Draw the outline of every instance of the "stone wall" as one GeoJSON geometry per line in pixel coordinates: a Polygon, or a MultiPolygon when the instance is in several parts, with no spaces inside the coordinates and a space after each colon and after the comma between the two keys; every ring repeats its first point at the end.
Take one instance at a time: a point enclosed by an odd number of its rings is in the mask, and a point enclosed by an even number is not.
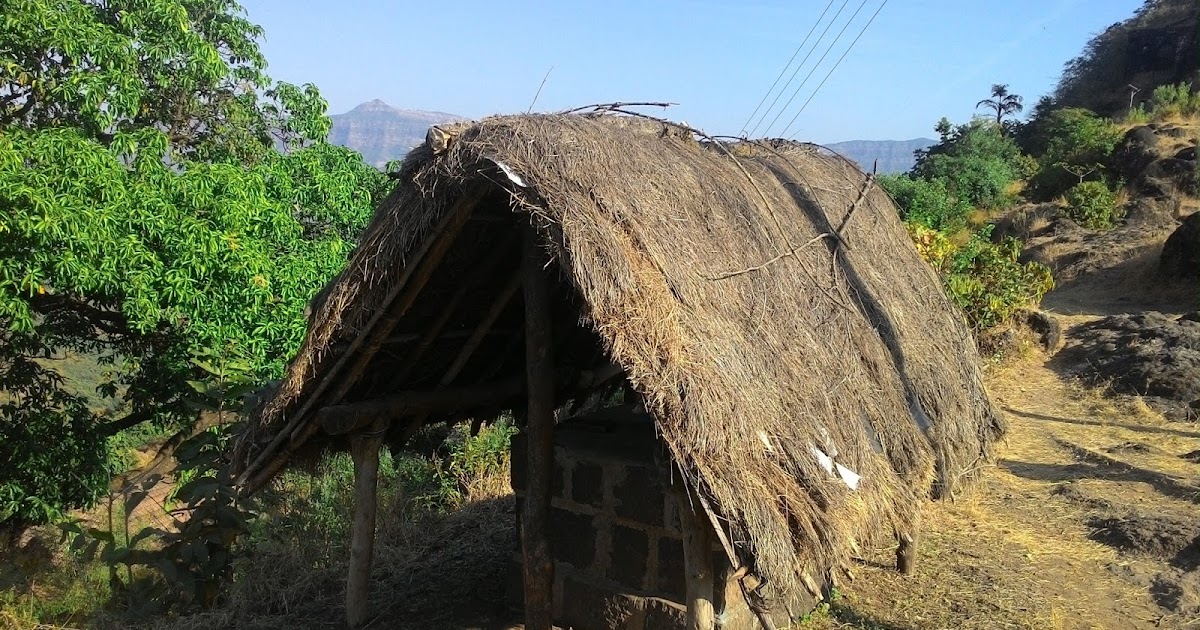
{"type": "MultiPolygon", "coordinates": [[[[677,503],[670,489],[671,480],[669,460],[648,416],[623,410],[610,410],[561,423],[556,431],[550,530],[552,553],[556,562],[554,601],[556,623],[579,630],[652,630],[684,628],[685,594],[683,551],[677,503]]],[[[729,630],[759,628],[757,621],[744,602],[737,581],[723,579],[731,572],[726,554],[717,547],[712,551],[717,572],[715,602],[721,627],[729,630]]],[[[525,487],[525,443],[518,435],[513,444],[512,484],[517,496],[518,528],[525,487]]],[[[518,556],[509,591],[513,603],[521,602],[521,576],[518,556]]]]}

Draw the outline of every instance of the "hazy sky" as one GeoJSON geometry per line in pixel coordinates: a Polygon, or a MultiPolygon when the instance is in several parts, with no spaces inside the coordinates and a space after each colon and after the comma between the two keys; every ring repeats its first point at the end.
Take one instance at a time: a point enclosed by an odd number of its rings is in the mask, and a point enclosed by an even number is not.
{"type": "MultiPolygon", "coordinates": [[[[593,103],[636,100],[676,102],[666,114],[716,134],[737,134],[823,11],[829,9],[795,62],[815,50],[755,135],[762,136],[773,118],[857,10],[857,14],[769,133],[778,136],[885,0],[726,0],[542,2],[456,0],[442,3],[375,0],[242,0],[251,20],[266,28],[264,50],[274,79],[318,84],[335,114],[377,97],[397,107],[445,111],[472,117],[526,111],[545,74],[553,67],[534,109],[546,111],[593,103]],[[831,25],[814,50],[818,36],[831,25]]],[[[1142,0],[1012,0],[1006,3],[971,0],[889,0],[786,134],[817,143],[854,139],[904,139],[935,135],[931,128],[941,116],[965,122],[993,83],[1006,83],[1030,105],[1054,86],[1064,63],[1076,55],[1090,36],[1131,15],[1142,0]]]]}

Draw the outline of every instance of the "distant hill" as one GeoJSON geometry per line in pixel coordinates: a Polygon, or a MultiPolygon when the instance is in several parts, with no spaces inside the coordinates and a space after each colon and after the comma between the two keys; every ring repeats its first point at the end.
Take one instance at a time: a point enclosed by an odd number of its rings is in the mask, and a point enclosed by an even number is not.
{"type": "Polygon", "coordinates": [[[350,148],[362,154],[366,162],[382,167],[390,160],[401,158],[412,148],[422,143],[430,126],[437,124],[465,119],[457,115],[441,112],[399,109],[377,99],[358,106],[346,113],[331,116],[332,126],[329,137],[331,143],[350,148]]]}
{"type": "Polygon", "coordinates": [[[878,159],[878,173],[883,174],[890,174],[906,172],[912,168],[915,162],[914,151],[934,145],[937,141],[925,137],[916,139],[899,141],[887,140],[879,141],[855,140],[829,144],[825,146],[854,161],[865,171],[870,172],[878,159]]]}

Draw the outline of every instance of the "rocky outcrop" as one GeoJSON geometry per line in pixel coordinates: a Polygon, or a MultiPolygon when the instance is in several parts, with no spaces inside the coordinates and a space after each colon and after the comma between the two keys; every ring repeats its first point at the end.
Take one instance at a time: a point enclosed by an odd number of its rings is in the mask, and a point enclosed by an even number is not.
{"type": "Polygon", "coordinates": [[[1164,245],[1160,258],[1160,268],[1164,276],[1172,278],[1195,278],[1200,277],[1200,212],[1190,214],[1168,238],[1164,245]]]}

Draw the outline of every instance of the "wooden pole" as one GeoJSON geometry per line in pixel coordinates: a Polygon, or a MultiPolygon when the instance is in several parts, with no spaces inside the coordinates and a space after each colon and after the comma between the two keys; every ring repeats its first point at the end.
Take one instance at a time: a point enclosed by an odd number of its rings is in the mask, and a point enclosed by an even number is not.
{"type": "Polygon", "coordinates": [[[351,448],[355,477],[355,494],[354,513],[351,534],[351,548],[346,595],[346,613],[347,625],[352,628],[360,626],[366,621],[371,567],[372,561],[377,503],[376,498],[379,461],[379,452],[386,426],[384,422],[376,422],[367,432],[354,435],[351,439],[351,448]]]}
{"type": "Polygon", "coordinates": [[[715,626],[714,600],[714,574],[713,553],[714,537],[709,520],[693,503],[683,481],[678,480],[675,494],[682,532],[685,572],[685,585],[687,612],[686,626],[687,630],[713,630],[715,626]]]}
{"type": "Polygon", "coordinates": [[[910,532],[897,532],[898,547],[896,553],[896,565],[897,569],[901,574],[908,575],[912,573],[915,569],[917,554],[916,527],[910,532]]]}
{"type": "Polygon", "coordinates": [[[524,576],[525,621],[527,630],[552,630],[552,598],[554,571],[549,542],[550,481],[552,477],[554,420],[553,411],[554,387],[551,318],[547,283],[543,267],[544,255],[538,244],[536,233],[532,226],[524,226],[522,257],[526,336],[527,418],[525,428],[527,435],[527,484],[521,530],[524,576]]]}

